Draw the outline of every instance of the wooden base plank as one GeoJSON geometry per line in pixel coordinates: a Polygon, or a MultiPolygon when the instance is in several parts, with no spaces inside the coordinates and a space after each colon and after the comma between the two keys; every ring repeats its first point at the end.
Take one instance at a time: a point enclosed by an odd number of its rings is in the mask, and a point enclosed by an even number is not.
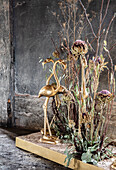
{"type": "MultiPolygon", "coordinates": [[[[41,134],[39,133],[33,133],[35,134],[25,135],[27,136],[16,137],[16,147],[18,147],[22,149],[30,152],[35,154],[52,161],[62,165],[65,166],[66,166],[66,162],[65,164],[64,161],[66,157],[65,153],[64,155],[64,150],[66,149],[66,145],[60,143],[56,145],[50,144],[45,144],[40,142],[41,134]]],[[[76,170],[102,170],[104,169],[88,164],[76,159],[73,159],[70,161],[69,168],[76,170]]]]}

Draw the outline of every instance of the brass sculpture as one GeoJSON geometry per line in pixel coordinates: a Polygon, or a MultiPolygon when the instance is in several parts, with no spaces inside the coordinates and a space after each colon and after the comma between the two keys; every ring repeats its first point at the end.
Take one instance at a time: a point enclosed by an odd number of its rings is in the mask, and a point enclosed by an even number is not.
{"type": "MultiPolygon", "coordinates": [[[[64,94],[66,92],[66,88],[65,87],[60,85],[60,88],[58,92],[55,96],[55,102],[58,109],[61,103],[60,99],[58,94],[64,94]]],[[[48,63],[52,62],[54,65],[54,61],[50,58],[47,58],[47,60],[46,58],[44,62],[42,62],[43,68],[45,64],[48,63]]],[[[46,85],[49,85],[50,80],[54,74],[53,71],[48,78],[46,82],[46,85]]],[[[52,85],[54,88],[55,90],[57,87],[58,86],[54,83],[52,83],[52,85]]]]}
{"type": "MultiPolygon", "coordinates": [[[[59,96],[59,94],[63,94],[66,93],[67,89],[63,86],[60,85],[60,88],[56,95],[53,97],[55,97],[55,101],[57,108],[59,108],[61,103],[59,96]]],[[[43,68],[45,64],[48,63],[52,62],[54,65],[54,61],[50,58],[47,58],[47,60],[46,58],[44,62],[42,62],[43,68]]],[[[46,85],[49,85],[50,80],[54,74],[53,71],[48,78],[46,82],[46,85]]],[[[50,123],[50,128],[55,118],[55,115],[54,115],[50,123]]],[[[54,83],[52,83],[52,85],[54,88],[55,90],[57,87],[58,86],[54,83]]],[[[41,130],[42,135],[43,134],[43,130],[41,130]]]]}
{"type": "MultiPolygon", "coordinates": [[[[41,88],[39,92],[39,96],[38,96],[39,98],[43,96],[47,97],[46,98],[45,102],[43,106],[44,114],[44,133],[43,138],[44,142],[46,139],[46,143],[47,141],[50,142],[55,142],[54,137],[53,139],[52,135],[48,119],[47,114],[47,107],[49,99],[49,98],[54,96],[59,92],[63,90],[62,87],[61,85],[60,87],[60,83],[56,74],[55,70],[57,63],[62,64],[64,67],[65,70],[67,66],[65,62],[63,61],[65,60],[58,60],[54,63],[53,68],[53,72],[49,77],[46,83],[47,85],[41,88]],[[49,82],[51,78],[54,74],[54,78],[55,78],[57,84],[55,85],[54,83],[50,85],[49,86],[49,82]],[[48,125],[49,136],[50,135],[48,138],[46,131],[48,125]]],[[[45,64],[44,62],[43,64],[45,64]]]]}

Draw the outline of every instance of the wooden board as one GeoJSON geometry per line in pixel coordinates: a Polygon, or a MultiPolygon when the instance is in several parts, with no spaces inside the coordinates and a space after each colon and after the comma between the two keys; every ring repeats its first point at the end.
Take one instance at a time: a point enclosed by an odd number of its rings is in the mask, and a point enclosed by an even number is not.
{"type": "MultiPolygon", "coordinates": [[[[64,163],[66,156],[64,153],[65,150],[67,145],[65,144],[59,143],[56,145],[50,144],[46,144],[39,141],[41,137],[41,133],[39,132],[37,133],[35,133],[28,135],[17,137],[16,138],[16,146],[20,148],[35,154],[52,161],[62,165],[65,166],[66,166],[66,163],[64,163]]],[[[102,170],[104,169],[88,164],[87,164],[81,161],[76,159],[73,159],[70,161],[69,168],[77,170],[102,170]]]]}

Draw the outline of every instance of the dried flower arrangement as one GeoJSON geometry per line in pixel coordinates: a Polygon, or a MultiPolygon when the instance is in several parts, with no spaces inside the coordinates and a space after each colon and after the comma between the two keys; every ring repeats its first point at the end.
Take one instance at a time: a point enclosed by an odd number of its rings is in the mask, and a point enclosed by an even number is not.
{"type": "Polygon", "coordinates": [[[67,161],[67,167],[72,158],[80,158],[82,161],[90,163],[95,164],[102,159],[112,157],[112,152],[106,147],[108,146],[106,134],[108,126],[109,121],[111,116],[112,108],[115,95],[115,88],[114,67],[110,52],[107,48],[107,43],[106,41],[110,26],[114,19],[116,14],[112,17],[108,26],[104,31],[103,24],[106,17],[109,5],[110,0],[108,0],[104,15],[103,14],[103,7],[105,1],[101,0],[100,19],[97,34],[95,34],[93,27],[87,13],[86,9],[81,0],[67,0],[59,3],[59,7],[60,7],[63,18],[63,22],[55,13],[53,13],[57,18],[63,30],[60,33],[60,47],[58,48],[55,46],[55,50],[52,55],[55,60],[57,58],[62,59],[62,56],[66,56],[63,58],[67,64],[67,69],[63,71],[63,76],[61,78],[65,79],[63,88],[63,92],[59,100],[60,91],[57,95],[58,99],[56,99],[54,95],[52,105],[53,111],[55,118],[52,125],[55,131],[57,136],[63,141],[68,143],[68,146],[65,152],[67,155],[65,161],[67,161]],[[99,85],[100,79],[100,75],[106,68],[108,72],[108,89],[98,92],[99,85]],[[88,40],[84,41],[80,40],[81,34],[83,30],[86,26],[90,26],[91,32],[93,36],[93,41],[89,44],[88,40]],[[79,5],[83,8],[83,13],[78,16],[78,11],[79,5]],[[111,68],[108,67],[108,62],[105,62],[105,56],[109,57],[109,60],[111,64],[111,68]],[[90,58],[89,54],[90,49],[94,51],[94,55],[90,58]],[[92,43],[96,41],[94,49],[92,46],[92,43]],[[78,40],[75,40],[77,36],[78,40]]]}

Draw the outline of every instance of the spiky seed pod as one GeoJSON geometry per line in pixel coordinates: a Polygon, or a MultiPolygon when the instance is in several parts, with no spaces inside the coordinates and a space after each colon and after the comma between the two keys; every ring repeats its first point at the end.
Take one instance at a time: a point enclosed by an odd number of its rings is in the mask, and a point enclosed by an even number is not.
{"type": "Polygon", "coordinates": [[[86,43],[85,42],[85,41],[80,40],[76,40],[71,48],[71,54],[74,55],[76,60],[77,60],[80,55],[84,55],[88,52],[88,48],[86,43]]]}
{"type": "Polygon", "coordinates": [[[114,96],[113,96],[112,92],[111,94],[108,90],[103,90],[97,93],[97,99],[100,101],[106,103],[104,102],[108,102],[112,100],[114,96]]]}

